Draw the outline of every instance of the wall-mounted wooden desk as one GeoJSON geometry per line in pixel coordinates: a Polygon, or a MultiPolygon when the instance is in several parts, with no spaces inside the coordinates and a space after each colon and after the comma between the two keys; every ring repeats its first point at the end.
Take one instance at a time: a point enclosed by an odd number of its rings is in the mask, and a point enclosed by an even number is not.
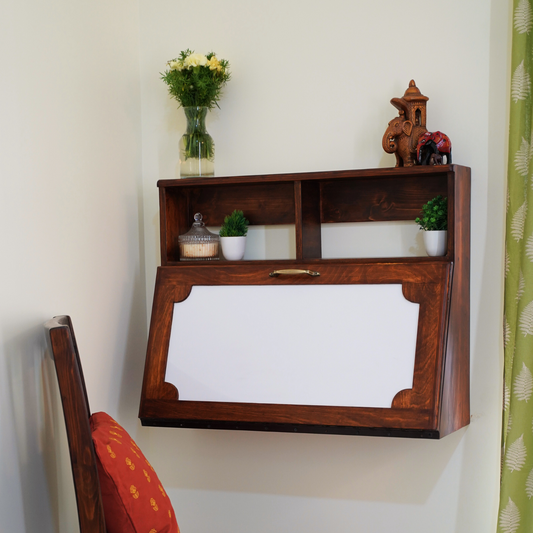
{"type": "MultiPolygon", "coordinates": [[[[161,263],[157,276],[139,417],[144,425],[184,427],[310,432],[439,438],[469,424],[469,314],[470,236],[470,169],[457,165],[445,166],[360,170],[274,175],[160,181],[161,263]],[[418,305],[411,386],[396,392],[389,406],[355,405],[329,405],[324,396],[314,404],[305,394],[306,403],[250,400],[216,398],[198,393],[198,399],[180,399],[179,386],[166,382],[169,345],[179,359],[196,357],[189,348],[183,351],[185,331],[172,328],[175,309],[191,295],[206,292],[203,307],[209,302],[209,290],[194,291],[194,287],[315,287],[377,285],[400,286],[404,299],[418,305]],[[448,244],[446,256],[435,258],[429,257],[326,259],[321,258],[321,223],[414,220],[424,203],[438,194],[448,197],[448,244]],[[179,262],[178,236],[190,228],[194,213],[201,212],[209,225],[217,227],[234,208],[242,209],[252,225],[295,224],[296,260],[179,262]],[[319,272],[319,277],[305,274],[270,276],[271,271],[297,269],[319,272]]],[[[227,357],[229,367],[236,364],[228,347],[218,352],[211,343],[202,359],[208,373],[227,357]],[[209,366],[209,356],[218,363],[209,366]]],[[[243,313],[253,313],[256,323],[262,324],[261,307],[250,302],[249,309],[242,309],[243,313]]],[[[209,336],[210,308],[204,308],[204,336],[209,336]]],[[[305,361],[306,348],[294,356],[305,361]]],[[[268,336],[275,336],[274,326],[269,325],[268,336]]],[[[264,372],[270,381],[276,372],[264,372]]],[[[318,328],[316,320],[310,327],[310,331],[318,328]]],[[[273,384],[272,394],[282,385],[273,384]]],[[[200,343],[203,336],[193,332],[200,343]]]]}

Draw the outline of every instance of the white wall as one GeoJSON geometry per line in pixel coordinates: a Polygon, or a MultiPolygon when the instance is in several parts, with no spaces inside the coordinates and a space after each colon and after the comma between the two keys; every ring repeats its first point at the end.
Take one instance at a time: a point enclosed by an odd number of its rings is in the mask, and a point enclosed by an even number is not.
{"type": "Polygon", "coordinates": [[[151,300],[158,257],[158,206],[156,180],[176,177],[178,140],[184,129],[183,115],[158,78],[167,61],[187,47],[203,53],[213,50],[231,62],[233,75],[219,109],[208,118],[208,128],[217,145],[216,173],[226,175],[394,166],[394,157],[383,153],[380,140],[388,122],[397,114],[389,102],[392,96],[401,97],[412,77],[428,100],[428,129],[445,131],[454,143],[454,162],[472,167],[472,423],[468,428],[438,441],[198,430],[150,429],[151,453],[172,498],[184,533],[208,531],[249,533],[307,531],[363,532],[374,531],[464,533],[495,531],[498,495],[501,387],[501,353],[502,259],[510,4],[501,2],[451,0],[443,10],[442,3],[386,0],[375,2],[270,0],[262,3],[245,0],[178,2],[174,0],[141,1],[141,60],[143,157],[147,298],[151,300]]]}
{"type": "Polygon", "coordinates": [[[182,1],[68,0],[13,2],[4,1],[0,22],[0,190],[3,260],[0,281],[0,508],[1,530],[31,533],[76,531],[68,465],[58,457],[57,444],[63,437],[48,359],[44,358],[43,322],[54,314],[69,313],[74,319],[93,410],[107,409],[148,445],[146,450],[168,488],[184,533],[213,531],[238,533],[284,531],[388,531],[483,532],[495,530],[498,480],[501,371],[500,341],[503,217],[510,6],[505,2],[451,0],[448,4],[404,2],[375,2],[270,0],[182,1]],[[184,122],[158,76],[166,61],[188,46],[204,53],[212,49],[232,62],[233,76],[219,111],[210,115],[209,128],[217,143],[217,171],[219,175],[392,166],[395,159],[382,153],[380,141],[387,122],[396,114],[389,98],[402,95],[411,77],[429,98],[428,127],[448,132],[454,143],[454,160],[473,169],[472,320],[472,425],[440,441],[140,428],[136,419],[146,341],[146,326],[158,258],[158,209],[156,180],[174,176],[178,141],[184,122]]]}
{"type": "Polygon", "coordinates": [[[0,207],[1,247],[0,308],[0,530],[21,533],[76,532],[77,517],[72,498],[71,475],[56,452],[62,431],[48,359],[43,357],[44,335],[42,324],[56,314],[71,313],[80,343],[93,410],[107,409],[135,427],[146,335],[146,314],[140,228],[140,97],[138,40],[138,6],[126,0],[48,0],[44,2],[3,2],[0,20],[0,207]]]}

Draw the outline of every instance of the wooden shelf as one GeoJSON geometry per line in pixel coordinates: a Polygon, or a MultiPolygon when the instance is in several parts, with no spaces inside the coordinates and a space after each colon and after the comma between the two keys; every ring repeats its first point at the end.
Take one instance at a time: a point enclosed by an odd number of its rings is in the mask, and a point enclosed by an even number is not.
{"type": "Polygon", "coordinates": [[[144,425],[283,431],[317,432],[438,438],[469,424],[469,281],[470,259],[470,169],[456,165],[442,166],[360,170],[217,178],[196,178],[160,181],[161,264],[157,276],[139,417],[144,425]],[[405,299],[420,304],[413,387],[397,393],[390,408],[297,405],[186,401],[179,400],[179,391],[165,379],[174,305],[186,299],[194,285],[217,285],[380,284],[401,284],[405,299]],[[448,197],[448,242],[446,256],[440,257],[322,259],[321,225],[326,223],[415,220],[423,204],[438,194],[448,197]],[[252,225],[295,224],[296,260],[179,262],[178,236],[189,230],[194,213],[201,212],[207,225],[220,226],[224,216],[236,208],[242,209],[252,225]],[[276,268],[320,269],[320,277],[297,276],[274,278],[267,275],[276,268]]]}
{"type": "Polygon", "coordinates": [[[236,208],[242,209],[252,225],[270,225],[295,224],[296,259],[321,259],[321,244],[320,225],[325,223],[414,220],[425,202],[438,195],[448,196],[451,209],[448,258],[453,253],[455,218],[453,211],[457,189],[466,179],[459,176],[469,171],[463,167],[434,166],[403,169],[380,169],[218,178],[198,178],[179,180],[159,180],[161,215],[161,264],[165,266],[180,261],[177,240],[179,235],[189,230],[195,212],[201,212],[207,225],[220,226],[225,216],[236,208]]]}

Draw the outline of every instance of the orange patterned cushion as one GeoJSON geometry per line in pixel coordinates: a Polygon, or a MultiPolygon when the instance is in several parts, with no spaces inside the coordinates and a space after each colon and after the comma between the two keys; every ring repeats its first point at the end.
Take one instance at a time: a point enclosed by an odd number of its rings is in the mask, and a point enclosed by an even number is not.
{"type": "Polygon", "coordinates": [[[106,524],[108,533],[180,533],[170,500],[163,488],[160,481],[152,467],[131,437],[120,425],[104,412],[92,414],[90,420],[93,440],[98,461],[98,467],[106,524]]]}

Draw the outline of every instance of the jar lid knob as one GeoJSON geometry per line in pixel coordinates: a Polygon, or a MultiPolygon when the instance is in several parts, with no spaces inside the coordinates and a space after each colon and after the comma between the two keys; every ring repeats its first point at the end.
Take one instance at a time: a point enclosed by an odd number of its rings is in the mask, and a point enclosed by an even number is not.
{"type": "Polygon", "coordinates": [[[193,227],[197,227],[204,226],[205,224],[202,219],[203,218],[201,213],[196,213],[194,216],[194,220],[193,227]]]}

